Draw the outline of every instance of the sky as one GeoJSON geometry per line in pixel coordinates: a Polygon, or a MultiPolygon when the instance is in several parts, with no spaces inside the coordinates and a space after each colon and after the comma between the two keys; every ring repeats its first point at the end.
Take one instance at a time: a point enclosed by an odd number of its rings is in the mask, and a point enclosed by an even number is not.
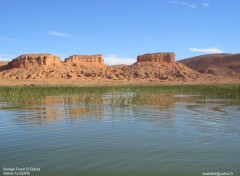
{"type": "Polygon", "coordinates": [[[240,0],[0,0],[0,61],[13,59],[22,54],[31,53],[50,53],[59,56],[63,59],[75,54],[103,54],[105,58],[105,63],[110,65],[119,64],[130,64],[136,61],[136,56],[147,53],[162,52],[175,52],[177,60],[199,55],[215,53],[240,53],[240,15],[239,10],[240,4],[240,0]]]}

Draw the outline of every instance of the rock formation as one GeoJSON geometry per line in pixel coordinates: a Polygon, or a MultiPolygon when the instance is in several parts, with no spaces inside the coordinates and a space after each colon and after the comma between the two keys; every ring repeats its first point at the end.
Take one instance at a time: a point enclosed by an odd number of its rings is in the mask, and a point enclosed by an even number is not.
{"type": "Polygon", "coordinates": [[[205,75],[193,70],[180,63],[175,62],[175,54],[173,53],[153,53],[151,54],[144,54],[137,57],[137,62],[129,66],[112,66],[111,68],[111,72],[110,77],[111,79],[130,80],[128,81],[135,80],[142,81],[146,80],[151,81],[184,81],[189,82],[187,81],[207,80],[211,80],[211,81],[215,80],[215,77],[209,77],[206,73],[205,75]]]}
{"type": "Polygon", "coordinates": [[[7,64],[12,68],[28,68],[37,66],[41,66],[50,65],[55,63],[56,64],[61,62],[60,57],[49,54],[25,54],[20,56],[15,59],[14,59],[10,62],[7,64]]]}
{"type": "Polygon", "coordinates": [[[16,79],[20,80],[31,79],[61,79],[84,80],[111,80],[134,81],[152,81],[156,82],[161,81],[188,81],[215,80],[214,76],[210,77],[206,74],[201,74],[198,72],[191,69],[180,63],[175,62],[175,53],[153,53],[151,54],[145,54],[137,57],[137,62],[129,66],[128,65],[108,66],[105,65],[103,56],[99,54],[95,55],[74,55],[69,57],[62,63],[59,57],[48,54],[28,54],[20,56],[8,63],[2,63],[0,66],[0,79],[16,79]]]}
{"type": "Polygon", "coordinates": [[[137,62],[150,62],[165,63],[174,63],[175,61],[175,53],[171,52],[161,52],[159,53],[154,53],[144,54],[137,57],[137,62]]]}
{"type": "Polygon", "coordinates": [[[90,64],[103,65],[104,63],[104,59],[102,55],[101,54],[97,54],[95,55],[75,55],[71,56],[66,59],[65,60],[66,63],[83,64],[90,64]]]}

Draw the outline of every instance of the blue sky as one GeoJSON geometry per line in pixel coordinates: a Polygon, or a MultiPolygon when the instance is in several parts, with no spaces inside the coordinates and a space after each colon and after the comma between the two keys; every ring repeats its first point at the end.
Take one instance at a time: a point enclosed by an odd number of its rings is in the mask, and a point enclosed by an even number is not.
{"type": "Polygon", "coordinates": [[[137,55],[154,52],[175,52],[177,60],[189,57],[203,54],[223,52],[230,53],[240,53],[240,15],[239,10],[240,4],[240,0],[0,0],[0,60],[10,60],[22,54],[29,53],[50,53],[65,58],[74,54],[94,54],[99,53],[104,55],[105,59],[108,64],[124,63],[130,63],[136,60],[137,55]]]}

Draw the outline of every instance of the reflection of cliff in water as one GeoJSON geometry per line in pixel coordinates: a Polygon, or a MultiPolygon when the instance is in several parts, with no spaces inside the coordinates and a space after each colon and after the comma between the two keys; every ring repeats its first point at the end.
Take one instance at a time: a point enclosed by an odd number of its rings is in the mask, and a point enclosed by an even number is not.
{"type": "Polygon", "coordinates": [[[148,104],[152,105],[156,105],[160,108],[159,109],[163,111],[169,109],[173,109],[175,105],[175,94],[171,94],[170,93],[166,94],[149,94],[148,97],[148,101],[149,103],[148,104]]]}
{"type": "Polygon", "coordinates": [[[144,108],[133,109],[134,113],[138,116],[138,120],[148,121],[155,122],[163,122],[165,126],[166,125],[170,125],[171,126],[175,124],[176,119],[176,115],[174,110],[175,108],[175,101],[174,99],[175,95],[173,94],[167,93],[169,94],[149,94],[148,97],[148,104],[151,106],[142,107],[144,108]]]}
{"type": "Polygon", "coordinates": [[[104,121],[121,120],[127,116],[132,121],[140,120],[149,121],[158,121],[165,118],[175,118],[172,109],[174,109],[174,94],[138,94],[139,101],[145,100],[143,105],[129,105],[127,106],[119,104],[114,107],[107,97],[99,94],[99,96],[88,94],[83,95],[76,95],[54,96],[48,96],[43,99],[35,104],[25,104],[24,106],[16,108],[18,112],[16,121],[20,123],[37,124],[47,124],[51,122],[56,122],[65,120],[74,121],[94,121],[99,122],[104,121]],[[133,114],[133,116],[129,116],[129,114],[133,114]]]}
{"type": "MultiPolygon", "coordinates": [[[[71,120],[75,119],[84,120],[88,120],[101,121],[103,118],[102,114],[103,114],[102,110],[103,111],[101,106],[97,104],[98,105],[90,105],[82,104],[85,100],[81,99],[84,97],[73,96],[75,95],[71,95],[67,96],[48,96],[43,99],[40,103],[32,104],[27,105],[19,107],[19,106],[15,109],[19,111],[18,112],[16,121],[24,123],[25,122],[27,122],[31,124],[47,124],[51,122],[55,122],[65,120],[71,120]],[[93,119],[93,114],[95,114],[95,116],[93,119]],[[87,118],[90,116],[91,114],[91,118],[87,118]]],[[[99,99],[98,98],[97,103],[99,103],[99,99]]]]}
{"type": "Polygon", "coordinates": [[[48,96],[42,99],[40,103],[26,105],[16,108],[17,116],[16,121],[20,123],[28,122],[28,124],[47,124],[51,122],[60,122],[64,120],[68,120],[72,122],[77,121],[95,121],[97,122],[121,120],[138,121],[167,121],[174,124],[176,119],[176,114],[180,112],[178,108],[187,109],[183,111],[188,111],[188,114],[197,114],[202,111],[203,108],[223,113],[225,104],[216,104],[208,103],[208,101],[204,101],[204,97],[198,96],[180,95],[170,94],[172,93],[165,94],[153,93],[143,94],[127,93],[128,94],[121,93],[119,94],[114,94],[112,97],[101,94],[95,95],[88,94],[80,95],[48,96]],[[123,98],[127,98],[127,103],[137,101],[136,105],[132,104],[112,104],[111,99],[118,98],[122,99],[123,98]]]}
{"type": "Polygon", "coordinates": [[[139,102],[137,102],[137,105],[130,105],[126,104],[121,106],[117,105],[114,105],[107,108],[107,113],[111,114],[110,119],[111,120],[119,121],[124,120],[136,122],[137,121],[144,121],[153,122],[168,121],[171,123],[175,121],[175,116],[176,116],[174,111],[175,105],[174,98],[175,94],[161,94],[150,93],[146,94],[141,94],[136,97],[139,102]]]}
{"type": "MultiPolygon", "coordinates": [[[[189,111],[190,115],[191,113],[194,114],[202,113],[204,112],[208,117],[210,113],[216,114],[213,117],[217,114],[222,114],[222,116],[226,116],[227,114],[225,113],[227,113],[225,109],[227,106],[236,104],[236,102],[234,101],[229,100],[225,99],[207,99],[202,96],[198,95],[176,95],[175,98],[175,103],[185,107],[185,109],[189,111]],[[202,110],[204,109],[205,111],[202,110]]],[[[209,118],[211,118],[210,116],[209,118]]]]}

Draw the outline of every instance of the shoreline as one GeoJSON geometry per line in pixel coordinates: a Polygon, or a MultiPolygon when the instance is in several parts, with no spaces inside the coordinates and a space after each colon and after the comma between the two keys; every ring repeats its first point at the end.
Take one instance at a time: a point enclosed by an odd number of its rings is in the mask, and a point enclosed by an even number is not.
{"type": "Polygon", "coordinates": [[[131,81],[111,80],[68,80],[52,79],[32,80],[33,79],[28,80],[24,80],[4,79],[0,79],[0,86],[59,86],[57,87],[66,86],[81,86],[79,87],[86,86],[94,86],[98,87],[105,86],[148,86],[169,85],[225,85],[223,84],[233,85],[240,84],[240,79],[224,79],[220,81],[208,81],[204,82],[200,81],[193,82],[175,81],[155,81],[157,80],[150,81],[146,80],[136,81],[131,81]]]}

